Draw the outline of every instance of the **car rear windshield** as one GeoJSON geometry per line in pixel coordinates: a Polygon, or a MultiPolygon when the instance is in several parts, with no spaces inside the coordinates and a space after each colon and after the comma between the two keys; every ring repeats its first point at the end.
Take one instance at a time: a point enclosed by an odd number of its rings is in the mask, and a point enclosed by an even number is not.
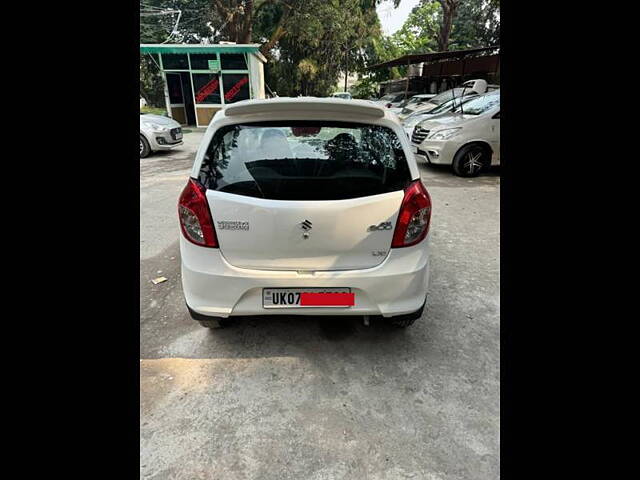
{"type": "Polygon", "coordinates": [[[381,126],[339,122],[298,121],[294,122],[269,122],[238,124],[220,128],[214,135],[204,157],[198,179],[206,188],[240,195],[277,200],[333,200],[355,198],[385,193],[404,189],[411,180],[411,176],[405,155],[398,137],[391,129],[381,126]]]}

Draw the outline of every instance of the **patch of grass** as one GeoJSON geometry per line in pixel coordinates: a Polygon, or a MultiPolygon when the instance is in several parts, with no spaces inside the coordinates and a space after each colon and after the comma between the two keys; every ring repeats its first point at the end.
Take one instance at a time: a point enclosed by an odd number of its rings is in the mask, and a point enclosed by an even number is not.
{"type": "Polygon", "coordinates": [[[167,116],[167,114],[166,109],[154,107],[144,106],[140,108],[140,113],[154,114],[158,115],[167,116]]]}

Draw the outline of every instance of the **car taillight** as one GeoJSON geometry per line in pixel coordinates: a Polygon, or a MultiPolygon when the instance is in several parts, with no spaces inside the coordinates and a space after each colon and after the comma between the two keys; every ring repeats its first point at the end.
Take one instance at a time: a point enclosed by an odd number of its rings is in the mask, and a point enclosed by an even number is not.
{"type": "Polygon", "coordinates": [[[180,224],[182,232],[186,239],[197,245],[201,246],[217,248],[218,244],[217,238],[206,195],[206,188],[195,180],[190,178],[182,192],[179,199],[178,209],[180,224]]]}
{"type": "Polygon", "coordinates": [[[409,185],[405,190],[405,195],[400,210],[392,242],[392,248],[398,248],[411,246],[417,244],[425,238],[428,232],[429,228],[431,213],[431,200],[426,189],[420,180],[416,180],[409,185]]]}

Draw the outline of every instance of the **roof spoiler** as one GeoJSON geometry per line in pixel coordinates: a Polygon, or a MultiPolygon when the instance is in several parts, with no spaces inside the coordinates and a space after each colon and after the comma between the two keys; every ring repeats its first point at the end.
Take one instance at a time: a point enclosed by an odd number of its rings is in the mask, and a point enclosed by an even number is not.
{"type": "Polygon", "coordinates": [[[229,116],[255,114],[289,112],[289,113],[300,112],[313,112],[332,113],[346,115],[366,116],[372,118],[383,118],[386,112],[379,106],[369,102],[360,100],[341,100],[318,98],[292,98],[280,97],[273,99],[243,101],[229,105],[225,107],[225,115],[229,116]]]}

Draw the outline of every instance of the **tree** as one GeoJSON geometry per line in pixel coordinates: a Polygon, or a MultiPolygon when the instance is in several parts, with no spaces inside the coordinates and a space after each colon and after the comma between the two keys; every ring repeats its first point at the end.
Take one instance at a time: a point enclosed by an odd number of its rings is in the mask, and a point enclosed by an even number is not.
{"type": "Polygon", "coordinates": [[[420,5],[414,8],[414,11],[419,10],[430,4],[438,8],[438,21],[432,35],[437,44],[437,51],[447,51],[453,46],[459,49],[493,45],[499,42],[499,0],[422,0],[420,5]]]}
{"type": "Polygon", "coordinates": [[[451,34],[449,46],[455,49],[464,49],[485,46],[490,46],[499,44],[500,36],[500,7],[499,0],[465,0],[458,10],[458,14],[451,34]]]}
{"type": "Polygon", "coordinates": [[[169,43],[200,43],[201,39],[211,37],[216,34],[216,29],[211,27],[222,24],[217,14],[211,7],[211,0],[140,0],[141,17],[140,22],[140,43],[162,43],[168,40],[169,43]],[[169,15],[161,14],[162,9],[181,11],[180,19],[175,34],[173,30],[178,18],[177,12],[169,15]]]}
{"type": "MultiPolygon", "coordinates": [[[[261,52],[270,60],[265,69],[267,84],[281,95],[326,95],[333,89],[341,70],[362,71],[375,55],[374,42],[382,38],[376,7],[382,0],[145,0],[141,8],[169,8],[180,9],[183,13],[176,32],[172,34],[170,42],[198,43],[204,38],[209,38],[212,43],[224,40],[240,43],[261,43],[261,52]]],[[[175,23],[175,18],[167,15],[141,19],[141,42],[146,43],[161,43],[166,41],[175,23]]],[[[151,65],[141,66],[141,75],[150,75],[151,65]]],[[[154,84],[150,77],[140,83],[148,86],[154,84]]],[[[401,0],[394,0],[395,7],[401,0]]]]}
{"type": "Polygon", "coordinates": [[[447,51],[449,48],[449,41],[454,19],[457,13],[458,8],[462,0],[436,0],[440,3],[442,10],[442,19],[437,37],[438,47],[438,51],[447,51]]]}
{"type": "Polygon", "coordinates": [[[164,107],[165,105],[162,76],[159,69],[151,58],[147,56],[142,56],[140,60],[140,96],[146,100],[148,106],[157,107],[164,107]]]}
{"type": "Polygon", "coordinates": [[[267,84],[280,95],[288,95],[293,96],[301,94],[324,96],[329,94],[335,87],[339,74],[348,65],[350,71],[362,71],[369,62],[372,39],[381,37],[381,31],[374,4],[361,0],[343,0],[339,2],[320,0],[304,0],[288,10],[277,2],[261,10],[255,19],[254,34],[259,38],[273,38],[274,32],[278,30],[282,33],[275,43],[267,41],[263,46],[263,52],[268,54],[274,61],[269,63],[265,73],[267,84]],[[308,72],[307,66],[303,62],[312,61],[318,68],[312,79],[309,75],[303,76],[303,72],[308,72]],[[274,45],[268,52],[264,50],[265,45],[274,45]]]}

